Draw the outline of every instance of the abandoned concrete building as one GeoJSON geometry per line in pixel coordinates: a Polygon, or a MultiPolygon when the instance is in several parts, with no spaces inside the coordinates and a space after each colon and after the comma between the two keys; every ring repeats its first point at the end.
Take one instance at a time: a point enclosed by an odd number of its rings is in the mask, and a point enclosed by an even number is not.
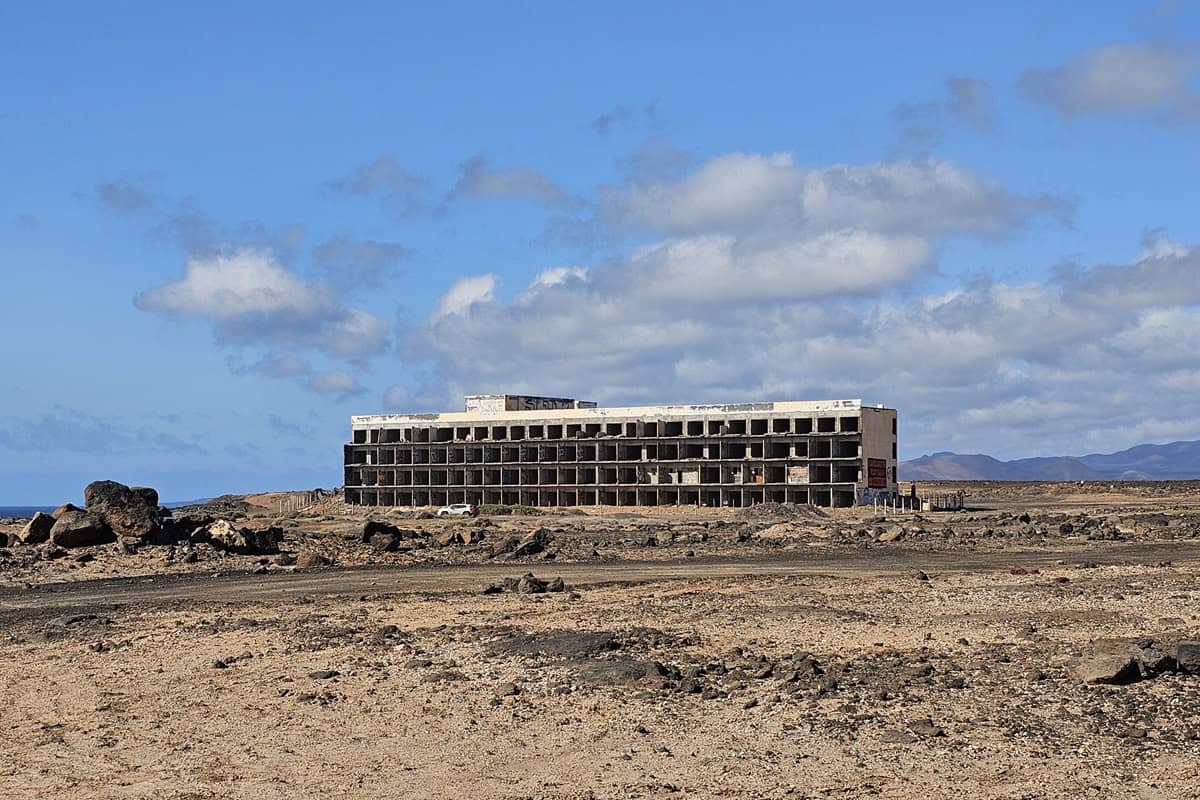
{"type": "Polygon", "coordinates": [[[848,400],[600,408],[591,403],[571,399],[507,395],[468,395],[463,412],[353,416],[351,420],[352,440],[344,448],[346,502],[372,506],[436,506],[459,503],[547,506],[646,506],[669,505],[745,506],[768,501],[830,506],[853,506],[867,490],[896,491],[897,411],[848,400]]]}

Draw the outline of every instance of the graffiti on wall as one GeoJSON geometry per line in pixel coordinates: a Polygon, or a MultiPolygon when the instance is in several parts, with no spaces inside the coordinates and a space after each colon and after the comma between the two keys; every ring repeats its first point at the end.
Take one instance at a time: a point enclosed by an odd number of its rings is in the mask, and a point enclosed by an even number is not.
{"type": "Polygon", "coordinates": [[[887,463],[885,459],[867,458],[867,484],[868,488],[887,488],[888,484],[888,476],[887,463]]]}

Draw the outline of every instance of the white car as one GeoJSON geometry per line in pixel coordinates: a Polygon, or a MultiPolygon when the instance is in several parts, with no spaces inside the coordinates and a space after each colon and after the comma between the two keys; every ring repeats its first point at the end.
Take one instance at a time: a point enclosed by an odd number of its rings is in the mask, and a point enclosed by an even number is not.
{"type": "Polygon", "coordinates": [[[479,515],[479,510],[477,506],[472,504],[453,504],[441,508],[436,513],[437,516],[468,516],[475,517],[479,515]]]}

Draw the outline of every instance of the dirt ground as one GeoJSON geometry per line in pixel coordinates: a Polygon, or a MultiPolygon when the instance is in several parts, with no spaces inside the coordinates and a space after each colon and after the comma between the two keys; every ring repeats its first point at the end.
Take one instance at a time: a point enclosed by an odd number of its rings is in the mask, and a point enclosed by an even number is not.
{"type": "Polygon", "coordinates": [[[405,540],[413,549],[379,552],[361,541],[364,512],[331,507],[285,519],[248,514],[243,524],[292,524],[279,547],[285,552],[319,551],[334,563],[314,570],[277,565],[272,557],[207,552],[197,546],[90,549],[93,559],[35,557],[27,544],[9,548],[0,572],[0,797],[165,798],[429,797],[434,798],[928,798],[1200,798],[1200,676],[1166,668],[1122,686],[1085,683],[1078,664],[1111,652],[1171,652],[1177,642],[1200,639],[1200,501],[1194,484],[1173,489],[1074,485],[979,486],[966,513],[882,518],[867,510],[618,511],[495,518],[486,523],[414,519],[410,514],[371,512],[378,519],[431,532],[405,540]],[[543,529],[547,545],[534,554],[492,553],[489,543],[543,529]],[[523,593],[513,580],[529,572],[545,580],[563,576],[565,590],[523,593]],[[436,545],[437,536],[474,524],[487,534],[475,544],[436,545]]]}

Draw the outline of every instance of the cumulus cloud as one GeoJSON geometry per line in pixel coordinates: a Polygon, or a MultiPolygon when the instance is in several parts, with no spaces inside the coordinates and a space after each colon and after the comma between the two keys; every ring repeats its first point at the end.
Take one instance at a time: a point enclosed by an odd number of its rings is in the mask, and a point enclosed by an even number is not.
{"type": "Polygon", "coordinates": [[[584,267],[574,267],[555,267],[542,270],[530,285],[529,289],[535,292],[538,288],[561,285],[570,281],[585,280],[589,271],[584,267]]]}
{"type": "Polygon", "coordinates": [[[443,318],[463,314],[476,304],[491,302],[494,298],[494,290],[498,281],[494,274],[485,274],[460,279],[443,295],[435,312],[435,317],[443,318]]]}
{"type": "Polygon", "coordinates": [[[504,169],[491,168],[483,154],[472,157],[460,165],[460,175],[450,194],[450,198],[517,198],[529,200],[548,207],[561,207],[568,204],[569,199],[561,187],[549,177],[534,170],[522,168],[504,169]]]}
{"type": "Polygon", "coordinates": [[[364,357],[379,352],[386,346],[388,324],[364,311],[341,306],[332,287],[307,282],[277,262],[269,252],[240,249],[229,254],[189,258],[182,278],[138,294],[134,301],[137,308],[174,317],[204,320],[212,324],[219,340],[234,345],[265,344],[314,348],[344,358],[364,357]]]}
{"type": "Polygon", "coordinates": [[[356,168],[346,175],[328,181],[324,187],[333,194],[373,198],[404,215],[422,210],[431,184],[428,179],[406,169],[395,156],[386,154],[356,168]]]}
{"type": "MultiPolygon", "coordinates": [[[[906,448],[989,447],[1008,455],[1088,449],[1077,433],[1090,425],[1110,438],[1094,446],[1120,447],[1182,415],[1200,413],[1194,353],[1200,345],[1198,247],[1158,239],[1128,263],[1063,268],[1046,283],[968,281],[922,294],[918,279],[936,262],[941,244],[953,237],[1001,237],[1061,207],[1055,198],[1023,195],[947,162],[929,160],[813,169],[797,166],[789,155],[732,154],[705,162],[679,179],[635,182],[605,192],[607,220],[658,239],[591,268],[564,266],[543,270],[509,302],[496,297],[494,276],[476,276],[454,285],[428,320],[402,331],[402,352],[411,363],[434,363],[445,408],[461,390],[558,393],[610,402],[724,401],[824,397],[860,397],[901,407],[906,448]]],[[[395,405],[412,405],[398,394],[395,405]]]]}
{"type": "Polygon", "coordinates": [[[190,316],[233,318],[250,314],[289,314],[297,316],[307,316],[327,308],[333,300],[329,292],[308,284],[275,262],[268,253],[249,251],[240,251],[233,254],[206,259],[189,259],[183,279],[143,292],[138,298],[138,306],[147,309],[190,316]]]}
{"type": "Polygon", "coordinates": [[[1067,267],[1060,269],[1058,278],[1066,294],[1074,303],[1102,307],[1123,307],[1140,308],[1182,306],[1200,304],[1200,250],[1160,239],[1143,251],[1133,263],[1126,265],[1109,265],[1085,269],[1067,267]]]}
{"type": "Polygon", "coordinates": [[[682,180],[638,183],[607,191],[602,199],[604,216],[612,223],[677,234],[705,231],[739,232],[773,230],[795,231],[843,228],[867,228],[883,232],[989,235],[1007,233],[1041,211],[1062,209],[1066,205],[1060,197],[1014,195],[997,182],[937,159],[856,166],[843,165],[814,169],[797,165],[790,154],[758,154],[732,153],[712,158],[682,180]]]}
{"type": "MultiPolygon", "coordinates": [[[[543,286],[529,302],[481,304],[449,325],[435,320],[422,346],[435,349],[456,386],[579,394],[608,402],[714,401],[847,396],[896,404],[904,413],[906,447],[990,447],[1010,454],[1112,448],[1134,444],[1169,421],[1200,415],[1194,354],[1200,346],[1200,318],[1193,293],[1170,298],[1156,289],[1181,285],[1194,277],[1200,247],[1191,246],[1175,256],[1141,258],[1130,263],[1083,268],[1045,284],[980,283],[908,300],[796,299],[729,303],[705,307],[647,301],[637,285],[610,285],[602,292],[591,282],[543,286]],[[1126,297],[1119,287],[1148,284],[1156,290],[1126,297]],[[1079,430],[1100,430],[1079,441],[1079,430]]],[[[1195,423],[1177,431],[1180,437],[1200,437],[1195,423]]]]}
{"type": "Polygon", "coordinates": [[[931,260],[931,247],[927,241],[917,236],[886,236],[859,230],[842,230],[743,249],[736,238],[726,235],[698,236],[674,240],[635,253],[626,271],[630,280],[638,279],[642,293],[666,300],[682,300],[692,303],[717,303],[764,298],[771,300],[872,292],[912,277],[931,260]]]}
{"type": "Polygon", "coordinates": [[[1200,93],[1193,85],[1200,71],[1200,52],[1194,47],[1180,47],[1162,44],[1117,44],[1087,50],[1060,66],[1028,68],[1020,77],[1019,88],[1031,101],[1049,107],[1065,117],[1105,114],[1145,114],[1160,122],[1175,123],[1200,119],[1200,93]]]}

